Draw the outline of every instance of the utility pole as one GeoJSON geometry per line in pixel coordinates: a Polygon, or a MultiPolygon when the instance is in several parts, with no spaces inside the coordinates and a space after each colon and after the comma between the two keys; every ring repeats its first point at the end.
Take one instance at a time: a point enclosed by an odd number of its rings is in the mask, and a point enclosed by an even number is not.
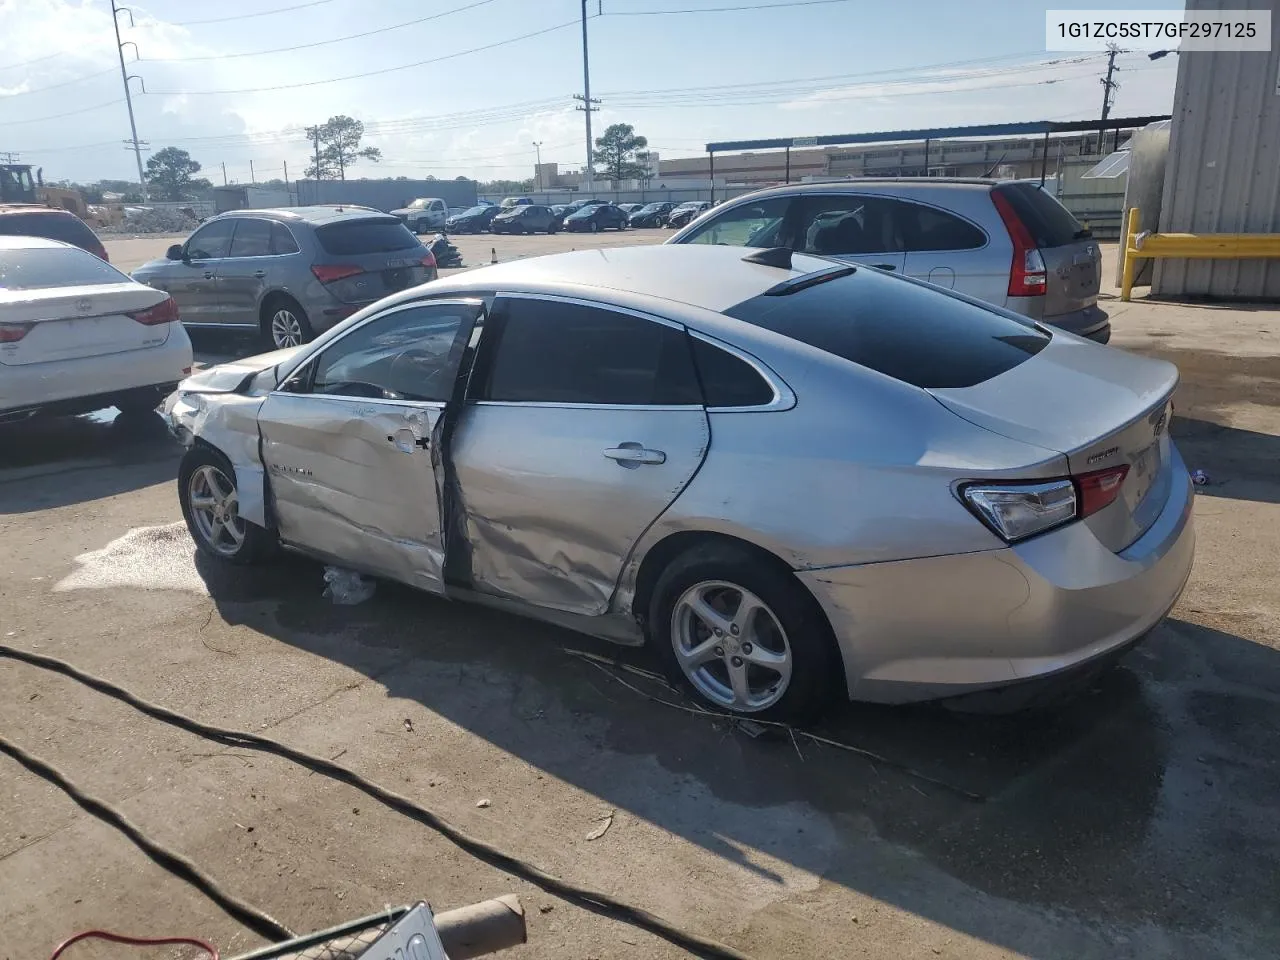
{"type": "Polygon", "coordinates": [[[283,161],[283,179],[287,190],[289,186],[288,168],[287,165],[287,161],[283,161]]]}
{"type": "Polygon", "coordinates": [[[1114,60],[1118,54],[1126,51],[1122,50],[1114,43],[1109,43],[1108,48],[1108,63],[1105,77],[1099,81],[1104,86],[1104,95],[1099,132],[1099,154],[1104,152],[1103,144],[1105,136],[1106,123],[1114,100],[1114,92],[1121,85],[1112,78],[1116,69],[1114,60]]]}
{"type": "Polygon", "coordinates": [[[224,186],[228,185],[227,176],[225,165],[225,162],[222,162],[221,165],[222,174],[224,182],[224,186]]]}
{"type": "Polygon", "coordinates": [[[251,176],[251,185],[256,184],[256,178],[252,159],[250,159],[249,164],[251,176]]]}
{"type": "Polygon", "coordinates": [[[535,169],[537,185],[537,189],[540,193],[543,189],[542,182],[542,177],[540,153],[540,148],[543,141],[534,141],[533,145],[535,148],[537,160],[535,169]]]}
{"type": "Polygon", "coordinates": [[[138,138],[129,82],[124,60],[118,20],[118,13],[122,10],[130,15],[131,27],[133,23],[132,12],[127,8],[117,7],[115,0],[111,0],[111,4],[117,49],[129,119],[132,139],[126,143],[131,144],[134,151],[142,196],[145,203],[148,199],[148,194],[141,156],[141,144],[138,138]]]}
{"type": "Polygon", "coordinates": [[[573,96],[583,104],[576,109],[584,111],[585,118],[586,150],[586,166],[584,170],[584,182],[587,193],[593,191],[594,172],[593,167],[593,142],[591,124],[591,113],[598,109],[599,100],[593,100],[590,95],[587,18],[587,0],[582,0],[582,36],[584,83],[584,93],[580,96],[573,96]]]}

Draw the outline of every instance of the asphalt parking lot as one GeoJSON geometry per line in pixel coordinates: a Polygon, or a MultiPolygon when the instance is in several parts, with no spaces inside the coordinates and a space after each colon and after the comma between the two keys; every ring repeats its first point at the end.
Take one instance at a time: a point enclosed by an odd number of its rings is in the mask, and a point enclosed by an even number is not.
{"type": "MultiPolygon", "coordinates": [[[[636,673],[604,670],[574,652],[616,657],[644,671],[646,656],[490,611],[450,604],[385,583],[361,606],[332,607],[315,563],[291,558],[263,571],[224,571],[199,560],[181,522],[173,481],[180,450],[158,422],[101,415],[10,427],[0,434],[0,642],[61,657],[171,708],[215,724],[263,733],[341,762],[553,874],[609,892],[757,957],[1272,957],[1280,953],[1280,647],[1280,310],[1111,300],[1115,346],[1175,361],[1182,373],[1172,431],[1189,465],[1210,476],[1197,495],[1197,561],[1189,586],[1169,619],[1081,698],[1047,715],[966,717],[931,708],[841,707],[818,732],[859,752],[786,738],[759,738],[653,700],[671,695],[636,673]]],[[[344,786],[275,758],[182,733],[70,680],[0,659],[0,732],[121,810],[151,837],[184,854],[237,895],[302,932],[422,897],[443,909],[514,891],[529,910],[530,941],[511,958],[670,958],[684,953],[651,935],[569,904],[474,859],[423,826],[344,786]]],[[[39,956],[80,928],[206,936],[231,956],[261,941],[47,782],[0,756],[0,957],[39,956]]],[[[649,230],[594,236],[456,237],[467,265],[572,248],[659,241],[670,234],[649,230]]],[[[164,252],[169,237],[108,240],[112,261],[125,270],[164,252]]],[[[255,349],[243,339],[197,336],[198,357],[207,362],[255,349]]]]}

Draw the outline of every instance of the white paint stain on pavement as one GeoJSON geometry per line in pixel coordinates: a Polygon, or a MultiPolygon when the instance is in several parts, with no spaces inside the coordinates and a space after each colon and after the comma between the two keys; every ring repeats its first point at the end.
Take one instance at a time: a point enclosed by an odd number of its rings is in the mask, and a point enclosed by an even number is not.
{"type": "Polygon", "coordinates": [[[195,545],[182,521],[166,525],[135,528],[100,549],[82,554],[74,558],[78,568],[54,586],[55,591],[86,589],[127,589],[178,590],[207,595],[208,591],[194,564],[195,545]]]}

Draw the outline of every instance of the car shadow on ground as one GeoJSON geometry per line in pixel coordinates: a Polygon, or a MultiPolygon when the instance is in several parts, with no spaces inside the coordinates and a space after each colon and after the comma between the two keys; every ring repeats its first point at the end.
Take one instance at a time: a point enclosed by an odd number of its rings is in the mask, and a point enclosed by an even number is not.
{"type": "Polygon", "coordinates": [[[339,608],[319,599],[321,569],[310,561],[286,556],[266,570],[231,569],[201,558],[196,561],[222,617],[356,670],[385,687],[388,698],[407,698],[525,762],[770,880],[778,875],[751,850],[976,937],[1032,956],[1079,956],[1080,942],[1055,942],[1034,924],[1003,922],[1008,913],[975,908],[971,891],[1082,918],[1091,930],[1150,923],[1189,936],[1244,930],[1271,954],[1280,944],[1272,914],[1280,830],[1270,812],[1280,782],[1280,658],[1274,650],[1233,634],[1179,620],[1170,620],[1081,696],[1053,711],[1009,717],[965,717],[937,707],[839,706],[814,732],[879,756],[881,760],[781,734],[752,738],[729,722],[686,712],[681,696],[636,674],[590,663],[568,651],[584,651],[654,671],[649,655],[478,607],[452,603],[385,582],[364,605],[339,608]],[[693,781],[714,798],[700,800],[693,781]]]}
{"type": "Polygon", "coordinates": [[[1280,485],[1275,482],[1280,475],[1280,436],[1253,431],[1195,418],[1175,416],[1171,428],[1171,433],[1190,470],[1203,470],[1208,482],[1196,489],[1202,495],[1280,504],[1280,485]]]}
{"type": "Polygon", "coordinates": [[[78,417],[37,417],[16,423],[0,424],[0,514],[25,512],[96,500],[175,478],[182,450],[159,415],[152,413],[124,415],[111,407],[78,417]]]}

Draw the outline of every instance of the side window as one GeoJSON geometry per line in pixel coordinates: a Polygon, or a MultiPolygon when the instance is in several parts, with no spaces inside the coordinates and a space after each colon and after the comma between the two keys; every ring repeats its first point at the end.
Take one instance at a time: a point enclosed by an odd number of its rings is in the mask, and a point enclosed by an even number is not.
{"type": "Polygon", "coordinates": [[[297,242],[288,228],[280,222],[271,222],[271,253],[278,255],[297,253],[299,249],[297,242]]]}
{"type": "Polygon", "coordinates": [[[236,220],[236,227],[228,256],[233,258],[266,256],[270,254],[271,242],[271,221],[249,218],[241,218],[236,220]]]}
{"type": "Polygon", "coordinates": [[[546,402],[621,405],[678,405],[702,403],[687,336],[684,330],[602,308],[537,299],[513,298],[504,301],[500,336],[478,399],[513,402],[546,402]]]}
{"type": "Polygon", "coordinates": [[[899,252],[905,249],[900,228],[895,216],[897,203],[886,198],[845,194],[839,195],[804,197],[801,201],[801,213],[797,223],[796,248],[802,252],[818,255],[849,255],[899,252]]]}
{"type": "Polygon", "coordinates": [[[462,328],[473,317],[475,308],[462,304],[424,305],[394,311],[360,326],[325,349],[315,361],[310,393],[375,399],[446,402],[451,395],[459,359],[465,346],[459,335],[462,328]]]}
{"type": "Polygon", "coordinates": [[[752,365],[732,354],[697,337],[691,337],[693,354],[707,408],[764,406],[774,400],[774,390],[752,365]]]}
{"type": "Polygon", "coordinates": [[[949,213],[934,208],[904,202],[899,205],[907,251],[943,251],[976,249],[985,245],[987,241],[985,234],[977,227],[949,213]]]}
{"type": "Polygon", "coordinates": [[[690,243],[752,247],[766,247],[779,245],[783,222],[791,198],[779,197],[756,203],[742,205],[726,211],[709,221],[683,242],[690,243]]]}
{"type": "Polygon", "coordinates": [[[227,257],[232,239],[232,233],[235,223],[232,219],[213,221],[198,229],[187,241],[186,250],[188,258],[192,260],[215,259],[227,257]]]}

